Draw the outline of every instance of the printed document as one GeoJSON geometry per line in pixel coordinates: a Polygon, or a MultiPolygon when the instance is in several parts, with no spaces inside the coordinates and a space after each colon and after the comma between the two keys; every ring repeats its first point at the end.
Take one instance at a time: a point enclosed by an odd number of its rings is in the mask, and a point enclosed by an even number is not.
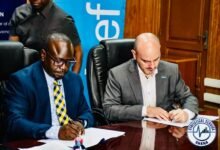
{"type": "MultiPolygon", "coordinates": [[[[171,121],[160,120],[155,118],[144,118],[143,120],[154,122],[168,125],[179,127],[183,127],[188,126],[191,122],[193,120],[190,120],[184,123],[175,122],[171,121]]],[[[217,116],[203,115],[198,115],[197,118],[201,117],[206,118],[212,121],[219,119],[219,117],[217,116]]]]}
{"type": "MultiPolygon", "coordinates": [[[[89,128],[85,129],[85,134],[80,137],[83,139],[83,145],[87,148],[93,146],[97,144],[101,141],[104,140],[108,140],[108,139],[117,137],[121,136],[125,134],[125,132],[118,131],[112,130],[103,129],[95,128],[89,128]]],[[[27,148],[21,149],[20,147],[20,150],[53,150],[51,149],[60,150],[71,150],[73,147],[75,143],[75,141],[74,140],[70,141],[63,140],[47,139],[39,140],[39,142],[41,142],[45,143],[44,145],[36,146],[31,148],[27,148]]]]}

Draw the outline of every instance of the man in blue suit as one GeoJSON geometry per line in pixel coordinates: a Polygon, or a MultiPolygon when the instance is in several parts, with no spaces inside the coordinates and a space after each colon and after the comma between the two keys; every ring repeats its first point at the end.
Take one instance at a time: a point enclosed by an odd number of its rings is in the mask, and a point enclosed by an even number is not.
{"type": "Polygon", "coordinates": [[[68,70],[70,64],[76,62],[72,59],[74,55],[74,47],[69,39],[66,35],[58,33],[52,33],[47,40],[47,44],[41,52],[41,60],[11,75],[6,87],[6,91],[7,121],[7,139],[30,138],[38,139],[47,138],[51,138],[67,140],[75,139],[76,137],[84,132],[84,128],[92,126],[94,121],[91,111],[85,99],[83,92],[83,85],[80,76],[68,70]],[[61,126],[60,120],[60,116],[57,112],[57,106],[54,94],[54,79],[58,82],[64,102],[64,109],[66,114],[64,118],[69,120],[61,126]]]}

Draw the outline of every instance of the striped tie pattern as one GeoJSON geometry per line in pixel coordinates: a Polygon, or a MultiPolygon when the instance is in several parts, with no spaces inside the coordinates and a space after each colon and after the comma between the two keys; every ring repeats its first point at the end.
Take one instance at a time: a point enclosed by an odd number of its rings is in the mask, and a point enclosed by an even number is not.
{"type": "Polygon", "coordinates": [[[64,100],[63,95],[61,91],[60,86],[58,83],[59,82],[55,80],[54,83],[54,87],[53,92],[54,98],[56,109],[56,113],[58,117],[59,122],[61,126],[68,124],[71,119],[71,118],[68,117],[66,108],[65,103],[65,98],[64,100]]]}

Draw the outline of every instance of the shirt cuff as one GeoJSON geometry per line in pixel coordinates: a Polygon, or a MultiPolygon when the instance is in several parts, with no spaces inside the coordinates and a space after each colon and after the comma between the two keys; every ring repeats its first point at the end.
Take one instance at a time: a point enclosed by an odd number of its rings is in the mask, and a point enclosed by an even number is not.
{"type": "Polygon", "coordinates": [[[188,115],[188,121],[195,117],[195,113],[188,109],[183,109],[183,111],[185,111],[188,115]]]}
{"type": "Polygon", "coordinates": [[[87,121],[88,120],[83,120],[84,124],[84,128],[86,128],[88,124],[87,121]]]}
{"type": "Polygon", "coordinates": [[[49,139],[60,139],[58,137],[59,129],[60,131],[60,126],[53,126],[47,130],[46,133],[46,137],[49,139]]]}
{"type": "Polygon", "coordinates": [[[146,117],[147,115],[147,108],[148,107],[144,106],[142,108],[142,117],[146,117]]]}

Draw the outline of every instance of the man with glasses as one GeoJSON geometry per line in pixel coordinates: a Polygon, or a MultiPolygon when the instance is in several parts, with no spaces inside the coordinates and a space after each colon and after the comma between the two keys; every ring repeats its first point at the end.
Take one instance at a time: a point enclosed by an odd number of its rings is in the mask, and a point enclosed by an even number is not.
{"type": "Polygon", "coordinates": [[[11,75],[9,81],[6,86],[6,101],[8,119],[7,120],[7,139],[30,138],[40,139],[45,138],[68,140],[72,140],[84,133],[84,128],[89,127],[93,125],[93,116],[83,94],[83,85],[80,76],[70,71],[68,68],[76,62],[73,58],[74,52],[74,47],[69,39],[66,35],[58,33],[52,33],[47,40],[47,44],[44,49],[41,50],[41,60],[11,75]]]}
{"type": "Polygon", "coordinates": [[[184,122],[195,117],[198,112],[198,101],[196,97],[192,95],[189,88],[185,84],[180,75],[177,64],[167,62],[160,60],[161,55],[159,39],[152,33],[143,33],[136,37],[134,49],[131,51],[134,58],[110,70],[109,72],[104,99],[103,107],[107,118],[111,121],[115,121],[140,120],[144,117],[154,117],[163,120],[173,120],[177,122],[184,122]]]}

